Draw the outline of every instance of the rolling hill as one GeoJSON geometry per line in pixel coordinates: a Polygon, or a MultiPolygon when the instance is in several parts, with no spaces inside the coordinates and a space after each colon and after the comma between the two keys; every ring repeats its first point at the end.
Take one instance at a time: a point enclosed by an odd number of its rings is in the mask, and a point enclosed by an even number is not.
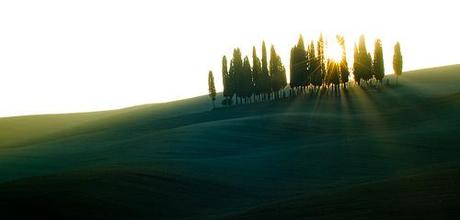
{"type": "Polygon", "coordinates": [[[124,219],[368,219],[452,218],[460,215],[460,150],[457,136],[460,131],[460,65],[449,66],[406,72],[399,80],[400,85],[374,89],[352,87],[338,96],[330,95],[298,97],[292,100],[219,108],[212,110],[207,96],[167,103],[146,105],[104,112],[0,118],[0,216],[5,218],[124,219]]]}

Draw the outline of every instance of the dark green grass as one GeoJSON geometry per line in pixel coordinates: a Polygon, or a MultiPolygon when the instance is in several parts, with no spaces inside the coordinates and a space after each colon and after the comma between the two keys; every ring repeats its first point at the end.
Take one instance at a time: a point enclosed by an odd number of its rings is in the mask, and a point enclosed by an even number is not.
{"type": "Polygon", "coordinates": [[[307,196],[300,196],[296,198],[271,204],[240,214],[228,215],[226,219],[370,219],[457,219],[460,214],[460,168],[458,163],[452,166],[452,164],[421,171],[417,174],[387,179],[380,181],[354,185],[347,187],[307,196]]]}
{"type": "MultiPolygon", "coordinates": [[[[211,111],[207,96],[167,104],[149,105],[108,112],[67,115],[35,116],[0,119],[0,127],[18,131],[0,137],[0,202],[3,215],[25,217],[30,216],[80,218],[144,218],[148,219],[249,217],[263,219],[269,216],[281,219],[298,217],[345,218],[378,218],[389,204],[395,204],[390,210],[405,210],[405,204],[411,203],[410,209],[425,208],[428,200],[441,198],[433,188],[444,190],[447,182],[439,180],[437,172],[444,172],[443,178],[452,175],[456,182],[460,150],[456,136],[460,131],[460,85],[460,65],[405,73],[399,80],[400,86],[385,87],[378,90],[353,87],[337,96],[331,94],[318,97],[303,97],[278,102],[221,108],[211,111]],[[402,184],[413,175],[432,180],[425,185],[420,181],[414,189],[416,194],[418,187],[426,192],[400,203],[381,202],[378,196],[366,196],[360,191],[362,187],[371,187],[376,192],[400,193],[402,198],[413,189],[402,184]],[[343,206],[354,194],[364,202],[343,206]],[[319,215],[322,209],[332,211],[331,215],[319,215]],[[381,210],[373,212],[359,212],[360,209],[381,210]],[[446,172],[443,164],[452,164],[446,172]],[[295,207],[292,211],[284,206],[295,207]],[[24,124],[32,126],[23,128],[24,124]]],[[[440,212],[445,209],[430,202],[430,207],[440,212]]],[[[456,207],[456,200],[448,200],[451,207],[456,207]]],[[[450,188],[448,192],[455,196],[456,188],[450,188]]],[[[423,218],[423,212],[413,214],[423,218]]]]}

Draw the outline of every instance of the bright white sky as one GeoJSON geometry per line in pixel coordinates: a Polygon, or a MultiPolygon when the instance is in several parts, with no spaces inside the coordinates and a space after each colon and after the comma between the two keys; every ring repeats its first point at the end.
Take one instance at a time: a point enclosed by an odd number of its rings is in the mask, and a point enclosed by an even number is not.
{"type": "Polygon", "coordinates": [[[160,102],[207,94],[207,73],[210,69],[214,71],[217,89],[221,91],[221,60],[224,53],[230,57],[233,47],[240,47],[244,54],[250,55],[252,45],[256,45],[260,51],[261,41],[265,39],[268,45],[274,43],[287,68],[290,48],[297,42],[298,34],[302,34],[307,42],[318,37],[321,31],[327,36],[331,45],[335,43],[335,34],[340,33],[345,36],[349,57],[352,57],[352,46],[360,34],[364,32],[370,51],[376,36],[382,39],[387,73],[392,73],[393,46],[396,40],[401,41],[405,70],[459,63],[460,59],[460,32],[458,26],[459,17],[457,1],[407,1],[395,0],[365,1],[302,1],[286,0],[274,1],[236,0],[228,1],[206,0],[123,1],[117,0],[90,0],[68,1],[5,0],[0,2],[0,116],[86,111],[110,109],[145,103],[160,102]]]}

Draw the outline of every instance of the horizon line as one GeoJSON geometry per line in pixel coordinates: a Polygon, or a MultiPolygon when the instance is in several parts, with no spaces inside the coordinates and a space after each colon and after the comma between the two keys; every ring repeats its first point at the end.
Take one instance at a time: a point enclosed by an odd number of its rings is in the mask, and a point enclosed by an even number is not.
{"type": "MultiPolygon", "coordinates": [[[[0,115],[0,119],[8,119],[24,117],[42,116],[65,115],[80,114],[99,113],[124,110],[139,107],[151,105],[167,104],[169,103],[178,102],[190,99],[197,98],[205,96],[208,96],[208,94],[201,94],[203,95],[198,95],[181,98],[167,101],[154,102],[146,103],[141,103],[127,106],[110,108],[97,110],[70,111],[42,113],[33,114],[4,115],[6,116],[0,115]]],[[[460,65],[460,63],[456,63],[454,64],[450,64],[439,66],[424,67],[416,69],[410,69],[402,72],[405,73],[409,73],[422,70],[426,70],[440,68],[460,65]]],[[[385,76],[390,76],[395,74],[393,73],[389,74],[385,74],[385,76]]],[[[219,91],[218,94],[222,94],[222,91],[219,91]]],[[[355,80],[351,80],[352,83],[355,80]]]]}

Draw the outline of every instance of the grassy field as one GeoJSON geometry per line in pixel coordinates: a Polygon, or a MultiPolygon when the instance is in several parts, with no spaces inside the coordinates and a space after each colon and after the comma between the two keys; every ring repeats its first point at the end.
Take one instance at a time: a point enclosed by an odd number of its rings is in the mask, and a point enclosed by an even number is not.
{"type": "Polygon", "coordinates": [[[0,217],[34,218],[99,219],[361,219],[431,219],[454,218],[460,216],[460,149],[457,136],[460,132],[460,64],[404,73],[397,86],[384,87],[378,90],[352,87],[339,96],[303,97],[278,102],[221,108],[211,111],[208,96],[162,104],[154,104],[104,112],[0,118],[0,217]]]}

